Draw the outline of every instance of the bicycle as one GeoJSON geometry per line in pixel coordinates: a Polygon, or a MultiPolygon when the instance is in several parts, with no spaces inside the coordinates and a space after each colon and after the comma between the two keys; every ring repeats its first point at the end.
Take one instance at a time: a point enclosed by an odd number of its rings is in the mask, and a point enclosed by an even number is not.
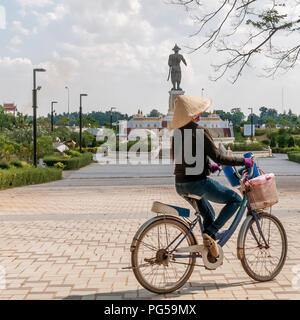
{"type": "MultiPolygon", "coordinates": [[[[219,257],[215,258],[211,255],[208,248],[198,243],[193,231],[199,223],[201,233],[203,229],[203,225],[197,202],[201,197],[189,194],[183,195],[183,198],[189,202],[195,210],[196,219],[190,220],[190,209],[178,207],[157,202],[153,203],[152,211],[158,215],[144,223],[139,229],[133,238],[130,249],[131,253],[131,267],[138,282],[146,289],[154,293],[160,294],[171,293],[181,288],[190,278],[196,264],[196,259],[202,258],[204,265],[197,265],[210,270],[215,270],[223,264],[224,258],[223,246],[228,242],[236,230],[248,208],[247,215],[238,235],[237,246],[237,256],[240,261],[245,272],[253,279],[260,282],[271,281],[279,274],[283,267],[286,259],[288,246],[286,233],[279,219],[269,212],[251,210],[250,204],[245,190],[242,190],[243,196],[242,202],[229,229],[218,233],[216,237],[219,249],[219,257]]],[[[251,171],[241,174],[235,169],[242,186],[247,179],[253,175],[253,167],[251,171]]]]}

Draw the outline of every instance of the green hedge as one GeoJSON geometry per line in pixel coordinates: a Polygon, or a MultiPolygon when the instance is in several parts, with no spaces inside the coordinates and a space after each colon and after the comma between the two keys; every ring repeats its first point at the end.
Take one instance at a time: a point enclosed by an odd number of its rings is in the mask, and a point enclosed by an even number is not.
{"type": "Polygon", "coordinates": [[[296,152],[300,152],[300,148],[296,146],[297,147],[286,147],[282,148],[278,147],[272,147],[272,152],[275,153],[288,154],[288,153],[296,151],[296,152]]]}
{"type": "Polygon", "coordinates": [[[288,152],[288,157],[290,161],[294,161],[295,162],[300,163],[300,152],[290,152],[289,154],[288,152]]]}
{"type": "Polygon", "coordinates": [[[0,170],[0,190],[14,187],[18,187],[27,185],[40,184],[57,180],[60,180],[62,177],[62,170],[51,168],[16,168],[10,169],[0,170]]]}
{"type": "Polygon", "coordinates": [[[235,144],[228,144],[227,143],[226,148],[231,147],[229,148],[233,151],[241,152],[239,151],[261,151],[266,150],[266,146],[260,143],[237,143],[235,144]]]}
{"type": "Polygon", "coordinates": [[[65,166],[64,170],[76,170],[88,165],[92,163],[93,161],[93,154],[91,153],[83,153],[81,156],[68,159],[58,156],[46,156],[43,160],[49,168],[50,167],[54,167],[55,164],[59,162],[63,164],[65,166]]]}

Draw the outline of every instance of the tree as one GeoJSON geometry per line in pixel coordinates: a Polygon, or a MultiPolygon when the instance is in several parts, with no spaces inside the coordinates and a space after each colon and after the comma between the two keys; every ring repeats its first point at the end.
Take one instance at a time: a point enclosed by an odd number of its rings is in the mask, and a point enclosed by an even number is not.
{"type": "Polygon", "coordinates": [[[231,120],[233,124],[233,125],[237,125],[241,123],[244,120],[245,116],[243,112],[242,112],[240,108],[233,108],[231,111],[231,120]]]}
{"type": "Polygon", "coordinates": [[[273,119],[267,119],[265,122],[266,127],[272,129],[270,128],[275,128],[276,126],[276,121],[273,119]]]}
{"type": "Polygon", "coordinates": [[[276,136],[274,135],[272,135],[270,139],[270,147],[273,148],[277,146],[276,136]]]}
{"type": "Polygon", "coordinates": [[[256,56],[264,55],[268,65],[262,68],[263,72],[265,76],[273,76],[280,70],[286,71],[294,67],[298,59],[300,51],[300,44],[297,36],[300,29],[300,18],[294,14],[300,5],[300,1],[288,0],[267,0],[263,1],[253,0],[218,0],[217,6],[215,6],[216,1],[186,0],[169,0],[171,3],[184,6],[186,10],[190,13],[199,27],[193,36],[200,36],[205,38],[196,47],[192,48],[192,52],[202,49],[207,48],[208,50],[215,49],[224,56],[224,60],[214,66],[216,75],[212,80],[217,80],[229,72],[231,82],[236,82],[241,75],[245,67],[250,65],[256,56]],[[291,39],[283,45],[282,41],[287,35],[291,39]],[[293,8],[288,15],[287,7],[293,8]]]}
{"type": "MultiPolygon", "coordinates": [[[[53,142],[51,137],[49,136],[43,136],[37,139],[37,154],[38,158],[43,158],[44,156],[52,154],[54,151],[53,142]]],[[[33,142],[31,145],[31,149],[33,149],[33,142]]]]}
{"type": "Polygon", "coordinates": [[[59,128],[55,128],[54,133],[54,137],[58,137],[61,141],[65,142],[66,141],[71,140],[71,135],[69,129],[65,127],[57,127],[59,128]]]}
{"type": "Polygon", "coordinates": [[[156,109],[154,109],[150,112],[149,117],[157,117],[155,118],[160,117],[160,112],[156,109]]]}
{"type": "Polygon", "coordinates": [[[69,118],[65,117],[60,119],[56,122],[57,127],[58,126],[67,126],[69,124],[70,120],[69,118]]]}
{"type": "Polygon", "coordinates": [[[248,117],[247,122],[251,124],[251,115],[253,118],[253,124],[257,125],[261,124],[261,118],[255,114],[250,115],[252,114],[250,114],[248,117]]]}
{"type": "Polygon", "coordinates": [[[295,141],[293,136],[290,136],[288,139],[288,147],[295,147],[295,141]]]}

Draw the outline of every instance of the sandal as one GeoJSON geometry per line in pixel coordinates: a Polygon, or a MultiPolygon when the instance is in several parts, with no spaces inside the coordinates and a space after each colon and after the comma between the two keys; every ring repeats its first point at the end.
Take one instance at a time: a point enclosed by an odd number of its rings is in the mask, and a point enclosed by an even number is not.
{"type": "Polygon", "coordinates": [[[217,243],[208,235],[204,233],[203,235],[202,233],[203,241],[204,245],[208,248],[210,252],[213,257],[218,258],[219,256],[219,251],[217,243]]]}

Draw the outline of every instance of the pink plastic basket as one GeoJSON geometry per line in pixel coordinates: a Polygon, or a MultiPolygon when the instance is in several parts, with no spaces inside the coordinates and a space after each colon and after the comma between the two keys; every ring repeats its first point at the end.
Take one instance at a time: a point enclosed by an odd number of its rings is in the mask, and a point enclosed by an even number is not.
{"type": "Polygon", "coordinates": [[[250,180],[245,183],[245,187],[250,204],[252,210],[258,210],[270,207],[278,203],[278,194],[276,185],[275,176],[272,172],[269,174],[264,174],[250,180]]]}

